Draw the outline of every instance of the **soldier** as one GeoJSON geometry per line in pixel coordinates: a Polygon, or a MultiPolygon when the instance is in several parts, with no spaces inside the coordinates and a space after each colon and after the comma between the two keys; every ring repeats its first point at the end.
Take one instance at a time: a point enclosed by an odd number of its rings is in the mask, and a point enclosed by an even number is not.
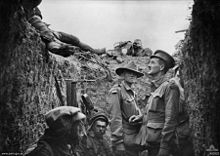
{"type": "Polygon", "coordinates": [[[175,82],[179,89],[180,93],[179,109],[178,114],[178,125],[176,128],[176,146],[178,147],[176,151],[177,154],[175,155],[182,156],[192,156],[194,155],[193,150],[192,135],[191,130],[189,127],[189,116],[187,112],[186,104],[185,100],[183,79],[182,74],[182,72],[179,65],[177,65],[173,68],[174,72],[174,77],[170,79],[171,81],[175,82]],[[185,152],[182,152],[183,151],[185,152]]]}
{"type": "Polygon", "coordinates": [[[116,69],[116,74],[117,74],[122,77],[123,81],[119,84],[114,85],[109,92],[108,99],[107,99],[110,109],[111,122],[110,126],[111,132],[111,138],[113,146],[113,152],[114,150],[116,156],[122,155],[127,156],[137,156],[140,150],[140,146],[136,144],[136,139],[137,141],[136,134],[138,133],[140,124],[138,123],[134,123],[134,124],[129,122],[129,118],[133,115],[142,116],[141,112],[136,103],[135,94],[132,88],[131,89],[132,84],[134,84],[138,78],[144,75],[144,74],[138,71],[137,67],[133,61],[124,67],[121,67],[116,69]]]}
{"type": "Polygon", "coordinates": [[[61,106],[56,108],[55,108],[46,113],[45,118],[46,118],[46,122],[49,128],[46,129],[44,134],[39,140],[37,143],[37,147],[33,150],[28,153],[27,149],[28,156],[69,156],[71,153],[70,145],[72,149],[77,145],[85,133],[84,129],[84,125],[82,124],[82,120],[85,119],[85,115],[81,113],[79,108],[70,106],[61,106]]]}
{"type": "Polygon", "coordinates": [[[153,77],[152,86],[152,92],[147,104],[145,110],[144,116],[133,116],[129,119],[133,121],[133,122],[138,121],[142,118],[143,119],[143,123],[139,133],[140,136],[142,136],[141,144],[148,147],[149,156],[168,156],[171,154],[174,156],[180,156],[183,151],[179,152],[177,146],[178,148],[176,141],[177,137],[176,128],[180,123],[180,122],[185,120],[183,115],[181,117],[180,106],[180,92],[178,87],[175,81],[171,80],[165,75],[167,71],[175,65],[175,62],[172,56],[165,52],[161,50],[157,50],[151,58],[148,66],[149,70],[148,74],[153,77]]]}
{"type": "Polygon", "coordinates": [[[113,156],[112,151],[109,140],[108,141],[106,136],[105,136],[107,125],[108,127],[109,121],[107,117],[104,113],[100,112],[96,112],[98,113],[94,113],[89,121],[89,124],[88,133],[87,137],[84,137],[80,145],[79,154],[81,156],[113,156]]]}
{"type": "Polygon", "coordinates": [[[39,32],[41,36],[43,41],[45,42],[47,49],[53,53],[66,57],[67,57],[74,54],[76,47],[77,47],[85,51],[90,51],[94,53],[100,54],[105,53],[105,48],[99,49],[94,49],[90,46],[80,41],[76,36],[62,32],[55,31],[50,29],[48,24],[42,21],[42,17],[41,12],[37,6],[41,3],[42,0],[21,0],[22,4],[26,13],[28,22],[39,32]]]}
{"type": "Polygon", "coordinates": [[[144,49],[142,45],[142,41],[139,39],[135,39],[133,43],[133,47],[132,45],[133,49],[132,56],[151,56],[152,54],[152,50],[148,48],[146,48],[144,49]]]}

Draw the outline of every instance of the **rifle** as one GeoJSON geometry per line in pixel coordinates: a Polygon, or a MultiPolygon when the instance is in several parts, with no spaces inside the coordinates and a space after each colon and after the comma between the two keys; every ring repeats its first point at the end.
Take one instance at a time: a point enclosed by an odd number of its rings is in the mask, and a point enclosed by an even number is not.
{"type": "Polygon", "coordinates": [[[77,97],[76,92],[77,94],[76,87],[76,83],[90,82],[94,82],[97,80],[77,80],[69,79],[65,79],[65,80],[67,84],[67,105],[73,106],[80,107],[81,111],[86,115],[88,120],[89,120],[93,112],[97,112],[97,109],[95,109],[94,105],[90,98],[89,98],[88,94],[84,93],[81,94],[81,99],[80,101],[81,105],[78,105],[77,101],[77,97]],[[74,104],[76,105],[73,105],[74,104]]]}
{"type": "Polygon", "coordinates": [[[84,93],[86,94],[83,94],[81,95],[82,103],[81,107],[83,108],[81,108],[83,113],[86,115],[88,120],[89,120],[93,112],[97,112],[98,110],[95,108],[93,103],[89,97],[88,94],[84,93]]]}

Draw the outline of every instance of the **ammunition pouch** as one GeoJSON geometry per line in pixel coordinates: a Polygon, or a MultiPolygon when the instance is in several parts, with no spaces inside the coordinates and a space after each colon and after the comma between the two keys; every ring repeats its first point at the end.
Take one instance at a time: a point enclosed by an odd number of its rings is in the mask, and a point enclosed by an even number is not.
{"type": "Polygon", "coordinates": [[[190,128],[189,127],[189,120],[187,119],[182,121],[178,124],[178,125],[176,129],[176,134],[178,139],[185,139],[189,137],[191,132],[190,128]]]}
{"type": "Polygon", "coordinates": [[[164,123],[147,123],[146,128],[147,132],[146,137],[146,142],[153,143],[160,143],[162,135],[161,133],[164,126],[164,123]]]}

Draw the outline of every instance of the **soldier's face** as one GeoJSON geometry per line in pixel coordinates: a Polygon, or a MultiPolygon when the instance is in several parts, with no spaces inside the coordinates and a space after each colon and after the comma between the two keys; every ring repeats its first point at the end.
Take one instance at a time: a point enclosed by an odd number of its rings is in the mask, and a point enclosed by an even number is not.
{"type": "Polygon", "coordinates": [[[124,74],[124,80],[129,83],[135,83],[137,80],[137,75],[133,72],[125,71],[124,74]]]}
{"type": "Polygon", "coordinates": [[[149,63],[148,66],[149,70],[148,73],[149,75],[154,76],[156,75],[164,69],[164,67],[162,66],[160,61],[159,58],[151,58],[149,63]]]}
{"type": "Polygon", "coordinates": [[[93,126],[93,130],[95,134],[97,137],[101,137],[105,134],[106,130],[106,128],[107,126],[105,121],[97,120],[93,126]]]}

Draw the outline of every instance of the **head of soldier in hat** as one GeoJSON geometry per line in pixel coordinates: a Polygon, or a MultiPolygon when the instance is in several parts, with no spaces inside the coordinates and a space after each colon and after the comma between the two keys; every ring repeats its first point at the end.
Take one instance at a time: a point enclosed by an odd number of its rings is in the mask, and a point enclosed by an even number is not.
{"type": "Polygon", "coordinates": [[[136,82],[137,78],[142,77],[144,74],[143,73],[138,71],[137,65],[132,61],[131,62],[124,66],[125,67],[120,67],[116,69],[116,74],[122,77],[125,82],[129,84],[132,84],[136,82]]]}
{"type": "Polygon", "coordinates": [[[135,39],[133,43],[133,47],[136,48],[142,48],[142,43],[140,39],[135,39]]]}
{"type": "Polygon", "coordinates": [[[40,4],[42,0],[21,0],[21,3],[23,7],[27,10],[30,10],[36,7],[40,4]]]}
{"type": "Polygon", "coordinates": [[[94,113],[89,122],[89,130],[92,131],[93,131],[94,135],[98,138],[102,138],[106,131],[106,129],[109,123],[108,117],[105,114],[105,113],[99,110],[98,112],[94,113]]]}
{"type": "Polygon", "coordinates": [[[45,117],[46,121],[47,124],[49,128],[47,129],[46,130],[45,134],[53,140],[57,140],[61,143],[72,144],[78,144],[80,140],[83,136],[85,133],[84,125],[83,123],[83,119],[85,119],[85,115],[82,113],[81,113],[79,108],[71,106],[61,106],[56,108],[55,108],[46,113],[45,117]]]}
{"type": "Polygon", "coordinates": [[[172,56],[167,53],[167,52],[160,50],[156,50],[154,54],[150,57],[150,61],[148,65],[149,70],[148,73],[150,75],[153,77],[158,77],[165,74],[169,69],[174,67],[175,66],[175,62],[172,56]]]}

